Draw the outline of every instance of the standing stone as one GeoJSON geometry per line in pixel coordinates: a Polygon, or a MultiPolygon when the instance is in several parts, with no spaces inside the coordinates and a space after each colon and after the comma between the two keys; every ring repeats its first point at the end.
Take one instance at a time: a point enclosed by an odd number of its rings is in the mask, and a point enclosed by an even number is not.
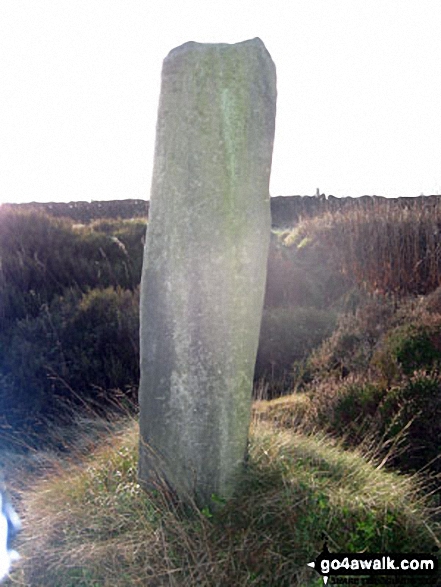
{"type": "Polygon", "coordinates": [[[275,122],[276,84],[275,67],[262,41],[258,38],[236,44],[203,44],[189,42],[171,51],[164,61],[163,67],[148,229],[141,288],[140,470],[140,482],[147,489],[165,485],[181,497],[191,497],[200,505],[208,505],[213,494],[226,498],[232,495],[246,455],[251,403],[252,383],[262,312],[270,231],[269,183],[275,122]]]}

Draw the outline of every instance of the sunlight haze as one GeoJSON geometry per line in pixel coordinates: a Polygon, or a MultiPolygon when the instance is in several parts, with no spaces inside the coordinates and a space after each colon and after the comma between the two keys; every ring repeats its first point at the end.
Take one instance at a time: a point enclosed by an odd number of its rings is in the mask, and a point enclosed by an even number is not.
{"type": "Polygon", "coordinates": [[[171,49],[188,41],[233,43],[260,36],[276,64],[278,85],[276,129],[270,195],[314,195],[316,191],[337,196],[383,195],[391,197],[441,193],[441,2],[437,0],[299,0],[205,2],[193,0],[152,2],[145,0],[0,0],[0,202],[103,200],[149,198],[162,61],[171,49]]]}

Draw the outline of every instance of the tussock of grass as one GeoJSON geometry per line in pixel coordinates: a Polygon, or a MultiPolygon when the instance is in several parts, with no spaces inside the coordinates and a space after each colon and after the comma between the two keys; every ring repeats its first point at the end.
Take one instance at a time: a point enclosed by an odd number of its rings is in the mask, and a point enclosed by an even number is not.
{"type": "Polygon", "coordinates": [[[322,549],[324,535],[328,538],[331,551],[416,551],[427,551],[439,543],[432,511],[413,479],[379,470],[355,453],[344,451],[320,436],[303,436],[256,420],[252,428],[248,466],[237,496],[222,508],[214,512],[172,502],[159,492],[152,495],[144,494],[137,482],[137,426],[133,422],[88,456],[41,481],[23,494],[24,531],[20,548],[24,558],[14,577],[15,584],[31,587],[57,587],[202,586],[311,586],[321,584],[318,575],[306,566],[322,549]]]}
{"type": "Polygon", "coordinates": [[[283,396],[270,401],[266,400],[255,401],[253,405],[253,418],[259,421],[268,421],[278,426],[290,428],[296,428],[300,426],[305,415],[309,413],[312,408],[312,401],[310,396],[305,393],[294,393],[292,394],[283,396]]]}

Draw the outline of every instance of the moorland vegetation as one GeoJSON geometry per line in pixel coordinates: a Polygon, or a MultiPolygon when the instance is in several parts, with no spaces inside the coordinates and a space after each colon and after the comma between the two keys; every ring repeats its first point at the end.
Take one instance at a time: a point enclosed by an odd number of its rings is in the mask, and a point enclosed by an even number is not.
{"type": "Polygon", "coordinates": [[[148,496],[140,490],[136,476],[139,287],[146,219],[98,220],[83,224],[21,210],[0,211],[0,458],[26,524],[22,542],[23,562],[13,578],[19,584],[33,586],[225,585],[276,586],[323,584],[317,574],[305,565],[318,555],[326,537],[333,552],[412,552],[417,544],[424,553],[440,547],[441,329],[441,205],[420,203],[408,208],[386,201],[347,206],[344,210],[301,219],[294,227],[272,230],[267,285],[255,375],[255,398],[249,460],[243,483],[234,500],[213,511],[177,503],[160,493],[148,496]]]}

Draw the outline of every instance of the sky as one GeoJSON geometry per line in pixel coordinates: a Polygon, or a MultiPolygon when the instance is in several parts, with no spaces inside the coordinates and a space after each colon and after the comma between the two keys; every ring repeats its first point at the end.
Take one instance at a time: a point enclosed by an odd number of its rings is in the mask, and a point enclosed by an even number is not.
{"type": "Polygon", "coordinates": [[[260,36],[276,64],[278,92],[275,140],[270,188],[270,195],[314,195],[317,188],[326,195],[359,197],[366,194],[393,197],[441,193],[441,6],[440,0],[191,0],[0,0],[0,202],[57,202],[149,198],[162,61],[171,49],[188,41],[233,43],[260,36]]]}

